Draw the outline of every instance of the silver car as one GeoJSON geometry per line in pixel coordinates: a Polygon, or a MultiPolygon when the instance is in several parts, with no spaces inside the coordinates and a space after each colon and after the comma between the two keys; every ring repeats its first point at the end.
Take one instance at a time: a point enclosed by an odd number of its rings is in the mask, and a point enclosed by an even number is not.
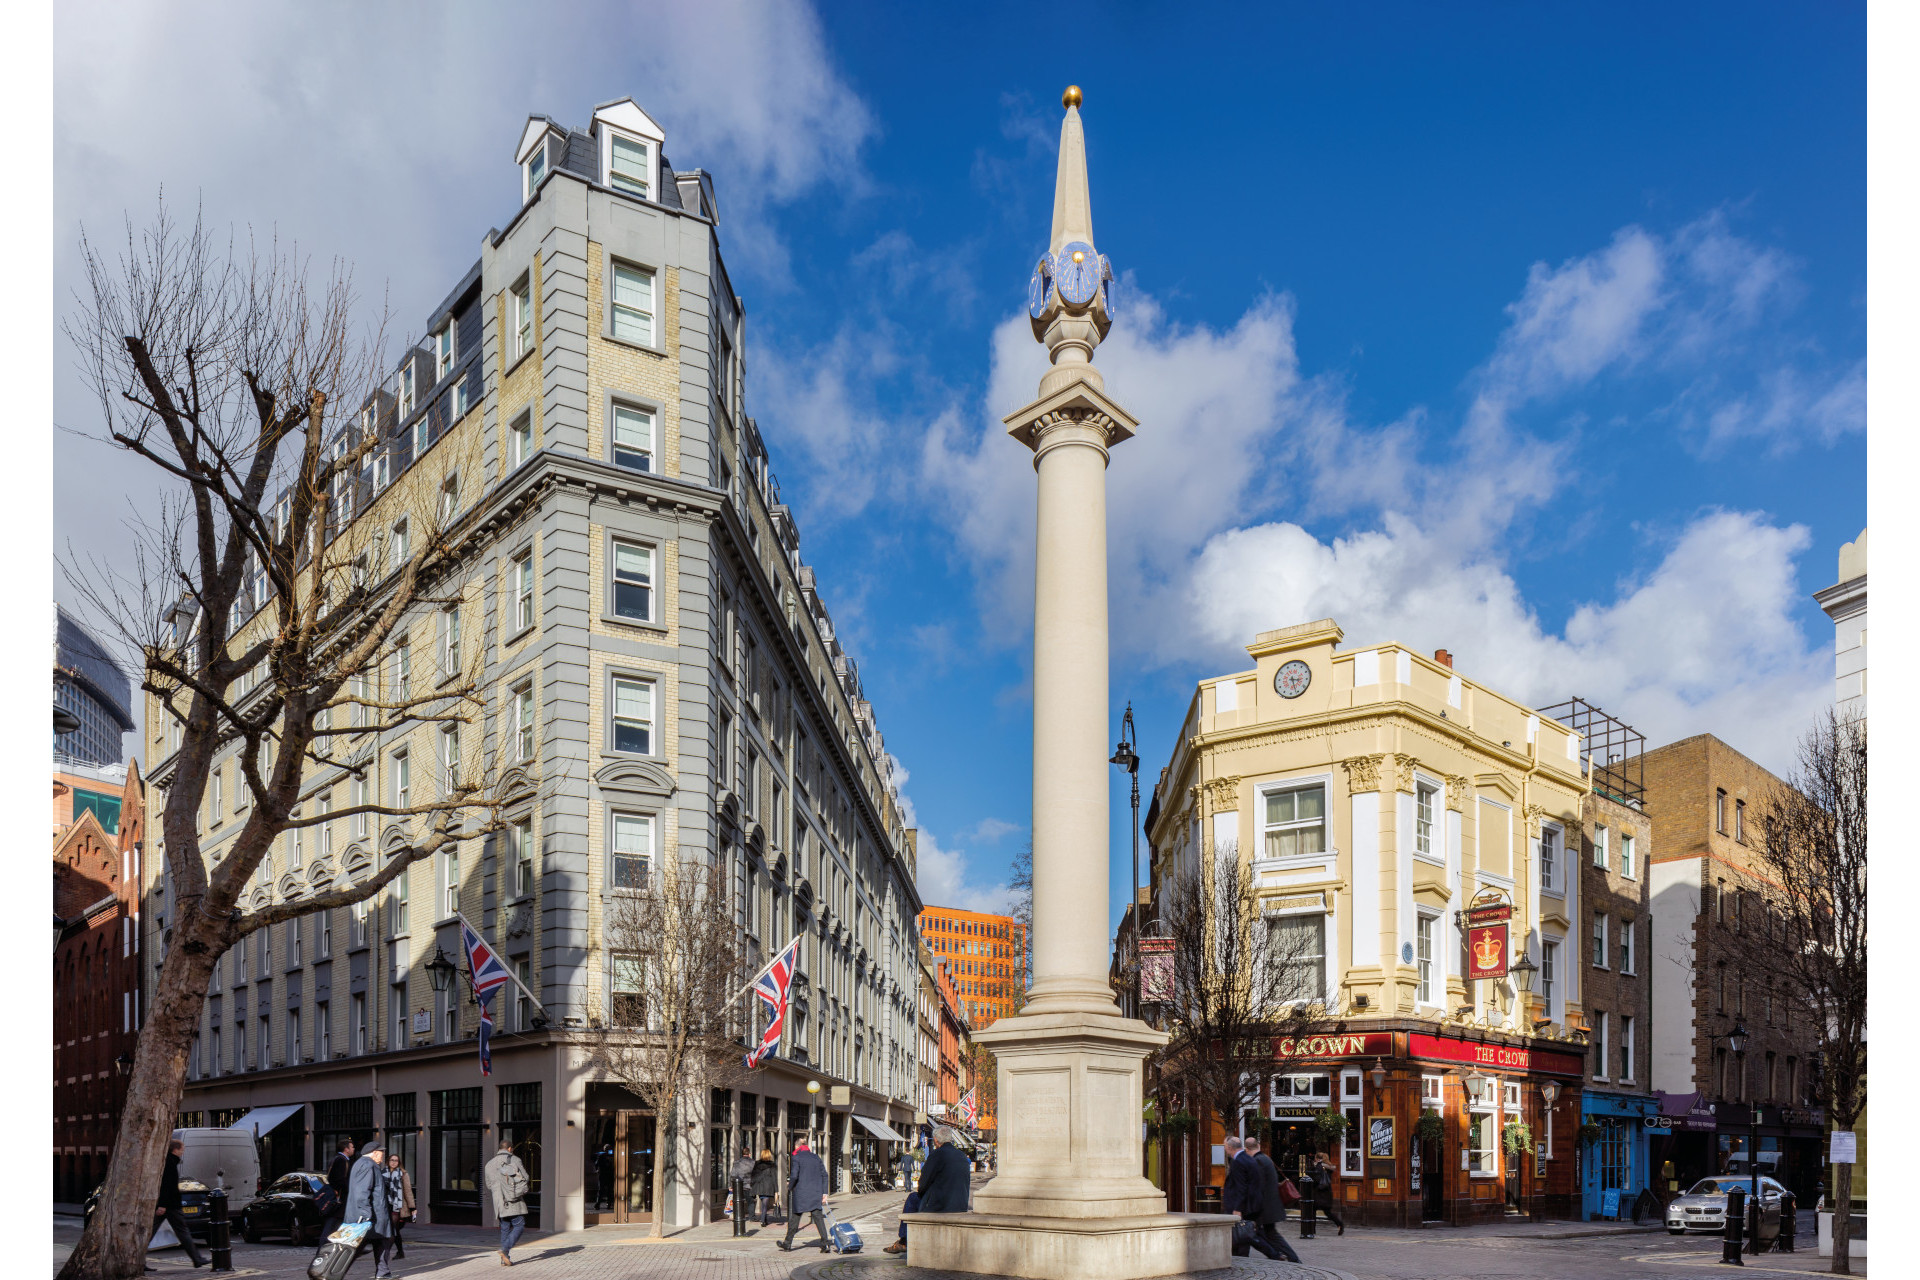
{"type": "MultiPolygon", "coordinates": [[[[1724,1175],[1700,1180],[1685,1194],[1675,1197],[1667,1207],[1667,1228],[1670,1234],[1683,1234],[1689,1231],[1722,1232],[1725,1224],[1726,1191],[1736,1186],[1751,1196],[1753,1183],[1750,1176],[1724,1175]]],[[[1772,1177],[1763,1174],[1758,1178],[1761,1207],[1761,1236],[1765,1238],[1778,1233],[1781,1197],[1787,1189],[1772,1177]]]]}

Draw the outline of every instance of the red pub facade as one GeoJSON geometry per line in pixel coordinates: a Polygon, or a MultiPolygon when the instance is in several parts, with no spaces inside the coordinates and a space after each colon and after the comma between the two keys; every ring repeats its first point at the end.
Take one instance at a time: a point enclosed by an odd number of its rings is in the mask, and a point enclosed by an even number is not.
{"type": "MultiPolygon", "coordinates": [[[[1334,1192],[1341,1216],[1356,1224],[1404,1227],[1432,1223],[1471,1225],[1510,1217],[1571,1218],[1578,1207],[1578,1135],[1583,1055],[1565,1045],[1423,1021],[1393,1020],[1358,1026],[1348,1022],[1326,1032],[1275,1041],[1273,1067],[1259,1086],[1258,1104],[1243,1111],[1237,1135],[1262,1134],[1285,1175],[1300,1175],[1316,1154],[1326,1154],[1335,1169],[1334,1192]],[[1338,1141],[1315,1138],[1317,1116],[1332,1109],[1347,1122],[1338,1141]],[[1512,1122],[1526,1126],[1531,1149],[1509,1150],[1505,1137],[1512,1122]],[[1438,1115],[1438,1128],[1420,1122],[1426,1112],[1438,1115]]],[[[1215,1120],[1205,1135],[1181,1139],[1174,1155],[1183,1175],[1167,1188],[1175,1211],[1208,1209],[1198,1188],[1221,1185],[1224,1132],[1215,1120]]]]}

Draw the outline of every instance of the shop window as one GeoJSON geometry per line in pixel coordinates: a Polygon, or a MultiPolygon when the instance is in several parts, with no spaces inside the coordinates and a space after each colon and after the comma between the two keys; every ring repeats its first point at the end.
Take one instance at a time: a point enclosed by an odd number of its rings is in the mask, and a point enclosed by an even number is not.
{"type": "Polygon", "coordinates": [[[1601,1131],[1596,1153],[1600,1175],[1600,1188],[1603,1192],[1610,1189],[1625,1189],[1630,1179],[1630,1151],[1627,1124],[1619,1118],[1608,1117],[1601,1120],[1601,1131]]]}
{"type": "Polygon", "coordinates": [[[1421,1078],[1421,1106],[1423,1110],[1432,1110],[1444,1116],[1445,1111],[1444,1092],[1444,1076],[1426,1075],[1421,1078]]]}

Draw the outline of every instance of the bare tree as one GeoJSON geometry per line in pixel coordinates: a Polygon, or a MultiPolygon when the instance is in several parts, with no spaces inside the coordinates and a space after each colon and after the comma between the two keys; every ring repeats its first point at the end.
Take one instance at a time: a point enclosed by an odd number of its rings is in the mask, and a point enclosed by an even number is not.
{"type": "Polygon", "coordinates": [[[1021,925],[1021,1005],[1025,1002],[1024,991],[1032,982],[1033,886],[1033,846],[1030,838],[1015,857],[1010,867],[1010,913],[1021,925]]]}
{"type": "MultiPolygon", "coordinates": [[[[1829,710],[1799,743],[1796,766],[1787,783],[1774,788],[1758,805],[1760,843],[1755,864],[1762,919],[1746,918],[1724,944],[1740,967],[1781,984],[1817,1038],[1819,1068],[1813,1078],[1816,1101],[1825,1107],[1834,1129],[1852,1131],[1865,1109],[1867,1086],[1867,748],[1865,724],[1829,710]]],[[[1851,1163],[1835,1165],[1833,1273],[1850,1273],[1851,1163]]]]}
{"type": "Polygon", "coordinates": [[[292,252],[222,249],[199,221],[183,229],[161,208],[153,224],[111,262],[83,240],[88,289],[65,327],[103,411],[106,440],[154,465],[161,498],[158,516],[134,527],[131,578],[97,563],[63,565],[89,609],[140,656],[141,686],[169,727],[173,759],[157,773],[166,794],[161,839],[171,894],[164,961],[137,1051],[101,1204],[60,1276],[136,1280],[141,1275],[167,1140],[215,963],[243,937],[274,924],[370,899],[414,862],[498,824],[496,800],[481,780],[483,750],[443,761],[438,786],[417,788],[406,806],[373,802],[301,816],[302,783],[318,771],[365,770],[364,742],[430,722],[462,732],[483,719],[476,679],[450,645],[444,679],[400,686],[388,661],[414,609],[460,600],[463,530],[454,507],[396,489],[382,503],[411,531],[403,548],[354,517],[393,405],[379,393],[381,332],[358,333],[349,274],[338,266],[318,281],[292,252]],[[276,893],[252,883],[280,835],[359,814],[383,815],[406,825],[407,847],[367,874],[276,893]],[[199,821],[212,778],[231,773],[238,833],[209,859],[199,821]]]}
{"type": "Polygon", "coordinates": [[[1172,1037],[1148,1062],[1163,1090],[1185,1096],[1201,1115],[1210,1110],[1230,1133],[1237,1129],[1241,1113],[1258,1104],[1260,1083],[1266,1076],[1283,1073],[1300,1055],[1286,1050],[1331,1013],[1325,988],[1324,941],[1302,925],[1312,917],[1263,916],[1250,863],[1239,857],[1235,841],[1217,844],[1211,868],[1190,867],[1177,873],[1163,892],[1159,920],[1172,937],[1172,1001],[1162,1007],[1158,1025],[1172,1037]]]}
{"type": "MultiPolygon", "coordinates": [[[[611,959],[610,1023],[593,1028],[592,1060],[604,1073],[623,1084],[653,1108],[662,1142],[670,1142],[675,1103],[683,1097],[700,1098],[706,1090],[729,1087],[745,1074],[743,1043],[754,1019],[751,1006],[736,998],[749,977],[742,936],[731,911],[723,869],[671,861],[644,874],[644,884],[614,892],[600,930],[611,959]]],[[[653,1169],[654,1236],[663,1235],[664,1160],[656,1159],[653,1169]]]]}

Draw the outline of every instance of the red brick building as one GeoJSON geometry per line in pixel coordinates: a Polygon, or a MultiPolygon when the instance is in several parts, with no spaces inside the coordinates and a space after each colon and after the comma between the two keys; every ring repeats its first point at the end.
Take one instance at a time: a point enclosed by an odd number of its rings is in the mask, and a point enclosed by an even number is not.
{"type": "Polygon", "coordinates": [[[72,819],[74,793],[105,794],[107,769],[65,770],[55,776],[53,1032],[54,1107],[53,1166],[55,1201],[80,1202],[103,1180],[124,1101],[126,1082],[141,1020],[139,886],[144,837],[143,782],[131,765],[119,787],[111,831],[100,815],[113,807],[86,803],[72,819]],[[60,822],[63,799],[69,820],[60,822]]]}

